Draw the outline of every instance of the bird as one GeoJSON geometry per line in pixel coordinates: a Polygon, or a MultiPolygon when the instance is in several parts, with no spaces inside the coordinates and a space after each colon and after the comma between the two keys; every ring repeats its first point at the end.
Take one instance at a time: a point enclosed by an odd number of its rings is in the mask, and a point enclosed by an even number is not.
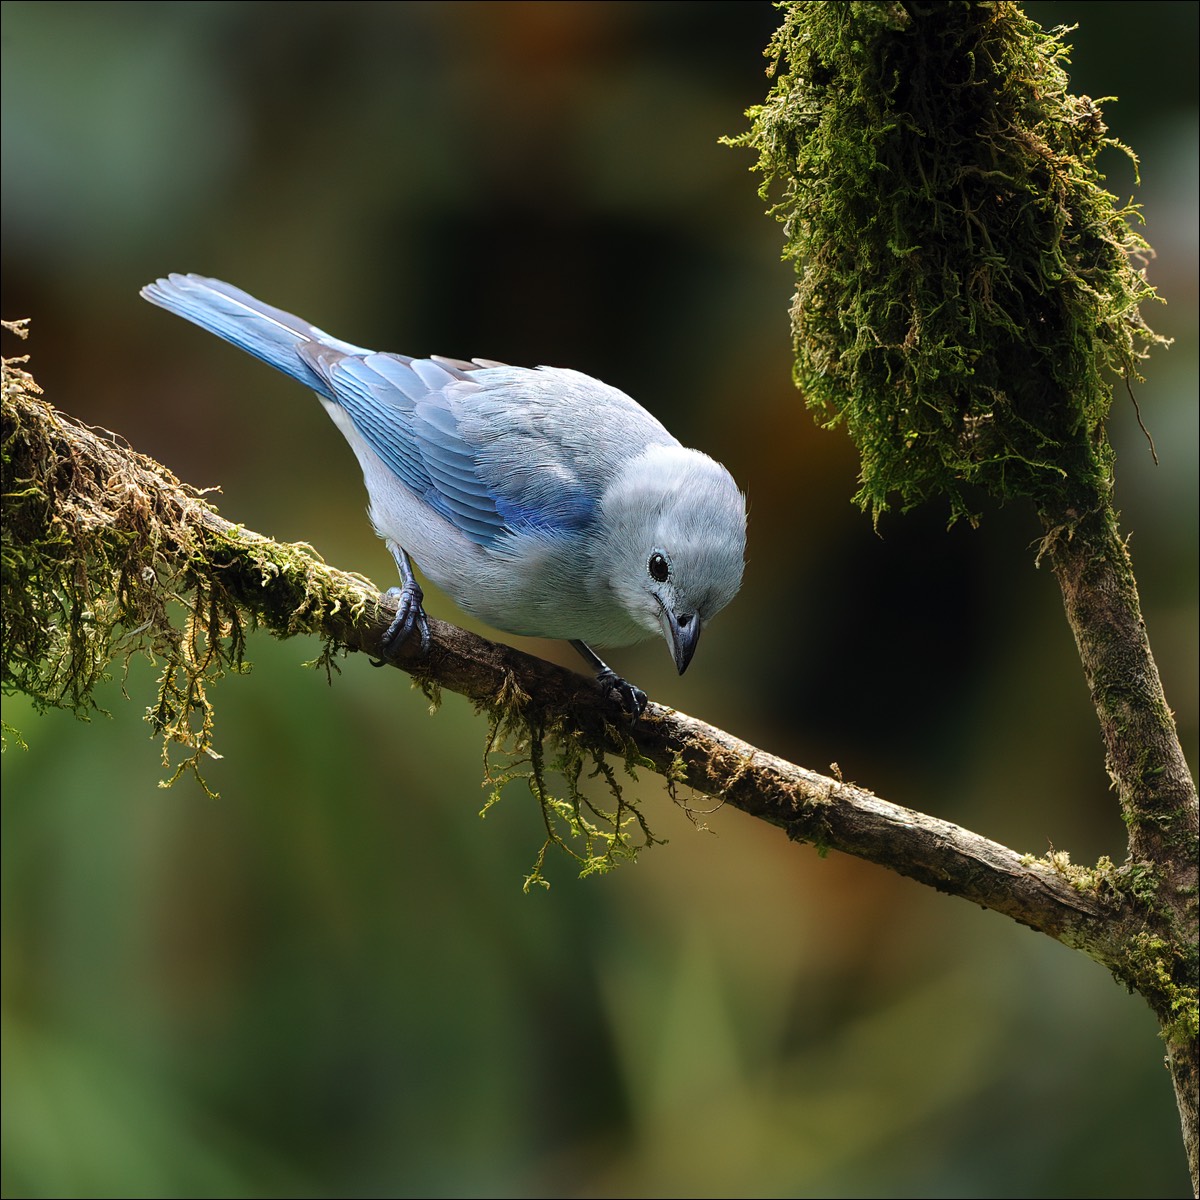
{"type": "Polygon", "coordinates": [[[744,570],[747,514],[745,497],[726,468],[703,452],[685,447],[653,416],[624,392],[576,370],[552,367],[523,368],[484,358],[415,357],[371,350],[343,341],[222,281],[194,274],[171,274],[143,287],[140,296],[224,339],[313,390],[359,460],[369,501],[368,515],[396,562],[402,585],[385,593],[397,612],[381,642],[388,659],[414,634],[426,653],[431,637],[413,564],[465,611],[504,633],[569,641],[636,723],[647,705],[646,693],[611,670],[590,644],[618,647],[661,634],[681,676],[693,659],[702,630],[740,589],[744,570]]]}

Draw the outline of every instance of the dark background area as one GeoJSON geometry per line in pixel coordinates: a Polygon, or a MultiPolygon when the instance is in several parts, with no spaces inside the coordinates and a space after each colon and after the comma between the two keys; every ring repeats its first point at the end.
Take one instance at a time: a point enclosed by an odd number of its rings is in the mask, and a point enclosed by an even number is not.
{"type": "MultiPolygon", "coordinates": [[[[253,673],[217,686],[216,801],[186,779],[169,792],[143,713],[153,696],[154,667],[141,661],[101,697],[113,716],[82,724],[6,696],[3,715],[29,743],[3,755],[4,1195],[694,1195],[1155,1196],[1187,1194],[1178,1120],[1152,1014],[1095,964],[1013,924],[836,853],[826,858],[731,810],[714,810],[699,833],[651,776],[636,787],[661,846],[607,878],[578,881],[566,859],[550,863],[551,892],[521,894],[541,836],[535,803],[517,787],[481,822],[484,722],[453,696],[435,717],[404,677],[351,656],[332,684],[304,666],[318,644],[252,639],[253,673]]],[[[817,771],[830,765],[888,799],[958,822],[1025,852],[1124,857],[1124,830],[1106,778],[1098,730],[1053,577],[1033,567],[1039,526],[1026,507],[986,508],[981,528],[952,527],[936,504],[872,524],[849,504],[858,466],[844,433],[818,431],[791,385],[787,312],[793,283],[745,153],[717,145],[767,93],[762,54],[779,14],[767,3],[3,4],[3,316],[33,318],[24,352],[52,404],[121,435],[195,485],[220,485],[222,514],[390,586],[395,572],[369,525],[355,459],[312,397],[254,361],[137,298],[143,283],[173,270],[217,275],[364,346],[580,368],[634,395],[682,439],[723,459],[750,497],[749,561],[742,594],[717,620],[682,680],[659,642],[613,652],[609,661],[654,696],[817,771]]],[[[1073,23],[1073,90],[1104,98],[1111,132],[1139,152],[1151,278],[1169,304],[1146,315],[1175,345],[1148,362],[1138,398],[1162,462],[1156,469],[1123,387],[1113,403],[1119,498],[1156,658],[1193,767],[1197,748],[1197,5],[1177,3],[1036,3],[1026,9],[1043,24],[1073,23]]],[[[1133,170],[1115,151],[1106,165],[1118,196],[1134,194],[1133,170]]],[[[521,643],[574,666],[565,646],[521,643]]],[[[430,594],[433,615],[461,619],[447,599],[430,594]]]]}

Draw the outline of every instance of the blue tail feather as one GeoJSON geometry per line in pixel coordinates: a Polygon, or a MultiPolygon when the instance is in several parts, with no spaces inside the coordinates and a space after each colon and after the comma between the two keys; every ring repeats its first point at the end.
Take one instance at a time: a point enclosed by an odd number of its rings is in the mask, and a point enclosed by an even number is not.
{"type": "Polygon", "coordinates": [[[347,354],[365,355],[370,351],[332,337],[298,317],[263,303],[243,291],[221,281],[192,274],[172,274],[142,288],[141,295],[147,300],[190,321],[227,341],[331,400],[334,396],[327,381],[315,371],[298,350],[314,341],[347,354]]]}

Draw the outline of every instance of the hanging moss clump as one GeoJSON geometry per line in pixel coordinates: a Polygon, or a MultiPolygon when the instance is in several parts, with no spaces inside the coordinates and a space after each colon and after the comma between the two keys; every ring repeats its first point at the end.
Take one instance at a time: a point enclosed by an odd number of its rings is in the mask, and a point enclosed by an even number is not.
{"type": "Polygon", "coordinates": [[[732,142],[758,149],[763,198],[783,192],[770,211],[783,223],[798,282],[792,313],[796,384],[829,426],[844,421],[862,456],[861,487],[855,500],[877,516],[896,500],[906,509],[932,496],[948,496],[952,518],[975,515],[979,488],[998,498],[1031,496],[1042,511],[1093,510],[1111,486],[1111,453],[1103,427],[1114,377],[1137,378],[1137,363],[1155,337],[1138,310],[1154,293],[1140,269],[1150,247],[1130,226],[1138,213],[1107,192],[1097,161],[1107,147],[1133,153],[1109,136],[1097,102],[1068,92],[1066,29],[1044,30],[1010,2],[893,3],[801,1],[782,5],[784,21],[768,49],[776,82],[765,104],[748,112],[753,128],[732,142]]]}

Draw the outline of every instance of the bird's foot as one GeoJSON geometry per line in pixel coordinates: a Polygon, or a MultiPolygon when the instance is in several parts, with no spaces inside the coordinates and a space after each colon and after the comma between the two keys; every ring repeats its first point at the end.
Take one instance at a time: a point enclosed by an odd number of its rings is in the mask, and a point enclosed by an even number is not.
{"type": "Polygon", "coordinates": [[[648,696],[643,690],[630,683],[606,666],[596,676],[597,681],[605,692],[615,692],[622,706],[630,715],[634,723],[640,718],[648,703],[648,696]]]}
{"type": "Polygon", "coordinates": [[[605,693],[615,691],[623,708],[630,714],[635,724],[646,708],[648,701],[647,694],[618,675],[582,640],[571,640],[571,644],[595,672],[595,678],[605,693]]]}
{"type": "Polygon", "coordinates": [[[430,633],[427,618],[422,606],[423,591],[416,579],[409,556],[398,544],[389,540],[387,544],[397,566],[401,579],[402,587],[389,589],[381,598],[386,602],[395,602],[397,614],[382,637],[383,659],[371,661],[373,666],[380,667],[395,657],[402,645],[415,630],[420,634],[420,652],[423,656],[429,651],[430,633]]]}
{"type": "Polygon", "coordinates": [[[420,651],[422,655],[428,652],[430,641],[430,632],[427,618],[422,606],[423,591],[414,579],[410,579],[401,587],[393,587],[383,595],[382,600],[396,604],[396,615],[382,637],[383,658],[371,661],[373,666],[382,667],[394,658],[405,641],[416,631],[420,638],[420,651]]]}

